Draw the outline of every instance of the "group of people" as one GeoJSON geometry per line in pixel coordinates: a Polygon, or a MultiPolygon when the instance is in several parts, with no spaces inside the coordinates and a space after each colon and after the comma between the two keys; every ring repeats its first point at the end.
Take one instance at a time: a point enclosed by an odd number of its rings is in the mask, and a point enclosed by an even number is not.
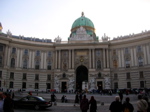
{"type": "MultiPolygon", "coordinates": [[[[116,100],[111,103],[109,108],[110,112],[133,112],[134,111],[134,107],[133,106],[130,102],[130,98],[128,97],[127,96],[124,103],[122,103],[122,98],[121,98],[118,96],[116,96],[115,99],[116,100]]],[[[147,97],[143,98],[142,99],[142,95],[138,95],[137,108],[137,112],[150,112],[150,103],[148,102],[148,98],[147,97]]]]}
{"type": "Polygon", "coordinates": [[[10,93],[6,93],[0,92],[0,112],[14,112],[14,103],[10,93]]]}
{"type": "Polygon", "coordinates": [[[86,97],[86,95],[79,94],[77,93],[75,97],[75,101],[74,106],[76,106],[76,104],[80,104],[80,108],[82,112],[87,112],[90,106],[90,112],[96,112],[97,108],[97,102],[94,98],[94,96],[91,96],[91,98],[89,101],[86,97]]]}

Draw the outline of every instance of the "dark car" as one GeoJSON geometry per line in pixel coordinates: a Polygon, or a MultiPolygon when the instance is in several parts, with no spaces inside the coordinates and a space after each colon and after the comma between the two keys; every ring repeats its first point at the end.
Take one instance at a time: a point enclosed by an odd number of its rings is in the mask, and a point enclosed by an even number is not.
{"type": "Polygon", "coordinates": [[[37,96],[28,96],[24,97],[18,100],[14,100],[14,107],[17,108],[19,107],[24,108],[33,108],[37,110],[42,109],[44,109],[52,106],[52,102],[50,101],[46,101],[43,97],[37,96]]]}

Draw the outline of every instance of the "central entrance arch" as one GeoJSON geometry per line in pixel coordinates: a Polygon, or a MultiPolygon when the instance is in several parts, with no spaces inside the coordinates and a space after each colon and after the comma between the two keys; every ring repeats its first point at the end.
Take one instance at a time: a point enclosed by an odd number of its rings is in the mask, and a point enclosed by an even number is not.
{"type": "Polygon", "coordinates": [[[83,65],[79,66],[76,70],[76,90],[81,91],[82,89],[82,83],[83,81],[88,82],[88,69],[84,66],[83,65]]]}

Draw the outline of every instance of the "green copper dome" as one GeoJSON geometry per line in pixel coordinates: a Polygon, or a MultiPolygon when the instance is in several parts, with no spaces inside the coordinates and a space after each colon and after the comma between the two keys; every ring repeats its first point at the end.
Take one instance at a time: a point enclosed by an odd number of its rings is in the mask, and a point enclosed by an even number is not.
{"type": "Polygon", "coordinates": [[[90,28],[95,29],[94,26],[93,22],[88,18],[84,16],[84,13],[82,11],[82,16],[74,21],[74,22],[71,29],[73,30],[74,29],[81,26],[90,28]]]}

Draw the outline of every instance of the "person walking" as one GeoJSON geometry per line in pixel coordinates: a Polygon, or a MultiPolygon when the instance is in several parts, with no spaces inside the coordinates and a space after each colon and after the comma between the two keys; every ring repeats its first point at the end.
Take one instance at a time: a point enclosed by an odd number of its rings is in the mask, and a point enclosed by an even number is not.
{"type": "Polygon", "coordinates": [[[120,101],[122,104],[123,97],[123,93],[120,89],[119,93],[120,101]]]}
{"type": "Polygon", "coordinates": [[[128,96],[125,101],[125,103],[124,101],[122,108],[123,106],[123,112],[133,112],[134,111],[134,107],[133,106],[130,102],[130,98],[128,96]]]}
{"type": "Polygon", "coordinates": [[[75,99],[74,106],[76,106],[76,104],[79,104],[79,97],[78,92],[75,96],[75,99]]]}
{"type": "Polygon", "coordinates": [[[115,97],[115,101],[113,101],[109,107],[110,112],[122,112],[122,105],[120,101],[119,102],[120,98],[121,97],[117,96],[115,97]]]}
{"type": "Polygon", "coordinates": [[[89,102],[90,108],[90,112],[96,112],[97,108],[97,102],[94,98],[94,96],[91,96],[91,98],[89,102]]]}
{"type": "Polygon", "coordinates": [[[51,101],[55,103],[53,104],[56,105],[56,97],[54,93],[52,93],[51,96],[51,101]]]}
{"type": "Polygon", "coordinates": [[[4,93],[0,92],[0,112],[3,112],[3,105],[4,101],[3,98],[3,94],[4,93]]]}
{"type": "Polygon", "coordinates": [[[87,97],[86,99],[86,95],[84,95],[82,101],[81,99],[80,108],[82,112],[87,112],[87,111],[89,108],[89,103],[87,97]]]}
{"type": "Polygon", "coordinates": [[[137,112],[147,112],[148,107],[148,103],[143,99],[142,100],[142,95],[138,95],[137,108],[137,112]]]}

